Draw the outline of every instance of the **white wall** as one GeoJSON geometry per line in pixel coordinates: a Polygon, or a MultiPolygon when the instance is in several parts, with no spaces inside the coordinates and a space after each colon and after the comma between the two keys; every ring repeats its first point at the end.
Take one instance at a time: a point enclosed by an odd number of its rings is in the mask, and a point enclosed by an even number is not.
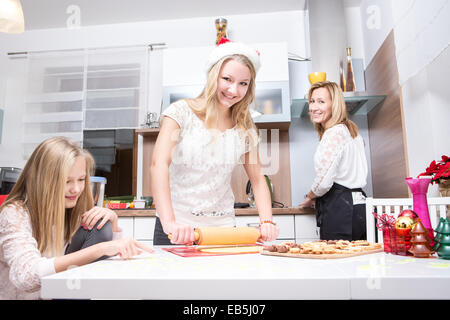
{"type": "MultiPolygon", "coordinates": [[[[397,1],[391,0],[392,13],[394,24],[394,35],[399,76],[399,80],[402,90],[407,150],[408,154],[409,176],[414,177],[423,172],[432,160],[440,160],[443,154],[450,155],[450,127],[447,122],[450,117],[450,93],[447,80],[450,76],[450,2],[446,0],[424,1],[397,1]]],[[[438,196],[438,185],[432,185],[429,189],[429,195],[438,196]]]]}
{"type": "MultiPolygon", "coordinates": [[[[414,177],[423,172],[432,160],[440,160],[442,155],[450,155],[450,127],[449,123],[450,115],[450,109],[449,105],[450,97],[450,92],[447,80],[450,78],[450,49],[448,46],[439,56],[414,76],[409,79],[402,87],[402,91],[405,120],[406,135],[410,176],[414,177]]],[[[434,196],[438,196],[438,189],[435,184],[429,188],[429,195],[434,196]]]]}
{"type": "Polygon", "coordinates": [[[347,42],[347,46],[352,48],[352,59],[362,59],[364,60],[365,56],[364,43],[362,28],[361,11],[359,6],[345,6],[344,11],[346,26],[347,42]]]}
{"type": "Polygon", "coordinates": [[[361,27],[364,45],[364,56],[365,68],[369,65],[374,56],[392,29],[394,24],[392,15],[391,2],[390,0],[361,0],[360,13],[361,27]]]}
{"type": "Polygon", "coordinates": [[[424,1],[426,0],[414,1],[409,0],[399,1],[391,0],[394,25],[394,35],[399,75],[399,82],[402,85],[410,78],[419,72],[434,60],[450,43],[450,2],[447,0],[442,0],[424,1]]]}

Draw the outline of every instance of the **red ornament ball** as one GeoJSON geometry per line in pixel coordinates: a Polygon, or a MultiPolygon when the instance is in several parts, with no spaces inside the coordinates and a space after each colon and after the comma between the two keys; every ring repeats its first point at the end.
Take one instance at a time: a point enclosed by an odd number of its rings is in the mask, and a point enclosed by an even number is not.
{"type": "Polygon", "coordinates": [[[402,216],[409,217],[414,220],[415,220],[419,217],[418,216],[414,211],[410,210],[403,210],[399,215],[399,217],[404,217],[402,216]]]}

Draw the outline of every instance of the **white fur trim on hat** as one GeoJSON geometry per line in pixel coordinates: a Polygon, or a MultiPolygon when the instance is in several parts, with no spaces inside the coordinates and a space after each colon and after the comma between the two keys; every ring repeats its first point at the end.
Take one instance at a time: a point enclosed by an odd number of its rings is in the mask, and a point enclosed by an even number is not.
{"type": "Polygon", "coordinates": [[[223,43],[215,47],[211,52],[208,59],[206,66],[206,70],[209,71],[211,67],[221,59],[226,56],[230,56],[236,54],[238,54],[246,56],[254,66],[257,73],[261,65],[260,60],[259,52],[256,50],[242,43],[234,42],[229,42],[223,43]]]}

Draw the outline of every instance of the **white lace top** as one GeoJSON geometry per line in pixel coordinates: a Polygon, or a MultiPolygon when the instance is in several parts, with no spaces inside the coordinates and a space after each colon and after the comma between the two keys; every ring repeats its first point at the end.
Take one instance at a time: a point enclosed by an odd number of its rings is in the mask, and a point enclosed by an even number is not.
{"type": "MultiPolygon", "coordinates": [[[[32,234],[32,229],[30,217],[26,209],[22,206],[8,205],[0,213],[0,300],[9,299],[18,299],[22,300],[39,299],[40,297],[41,278],[55,273],[54,262],[54,257],[43,256],[38,249],[37,242],[32,234]]],[[[121,238],[121,232],[113,233],[113,239],[121,238]]],[[[68,244],[64,245],[63,252],[56,255],[62,255],[68,244]]]]}
{"type": "Polygon", "coordinates": [[[169,168],[170,182],[170,191],[172,204],[176,221],[180,223],[189,224],[194,227],[203,226],[235,226],[234,211],[234,196],[230,185],[232,172],[236,165],[243,163],[243,155],[248,152],[250,147],[241,137],[241,132],[235,127],[222,132],[206,129],[203,122],[196,116],[188,105],[186,101],[180,100],[170,105],[163,113],[177,122],[180,127],[180,137],[173,151],[171,164],[169,168]]]}
{"type": "Polygon", "coordinates": [[[338,124],[326,130],[324,133],[314,156],[314,164],[316,175],[311,190],[316,196],[322,196],[331,188],[334,182],[349,188],[361,188],[366,185],[368,169],[363,140],[359,133],[353,140],[347,127],[343,124],[338,124]]]}

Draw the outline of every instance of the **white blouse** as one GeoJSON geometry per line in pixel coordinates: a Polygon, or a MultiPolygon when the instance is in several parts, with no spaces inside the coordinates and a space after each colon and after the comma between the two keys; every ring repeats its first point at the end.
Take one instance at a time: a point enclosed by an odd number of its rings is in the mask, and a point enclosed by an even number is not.
{"type": "Polygon", "coordinates": [[[244,154],[249,151],[249,146],[242,137],[242,132],[235,127],[222,132],[218,130],[208,130],[203,123],[193,112],[185,100],[179,100],[168,107],[162,114],[175,120],[180,127],[180,136],[172,154],[172,162],[169,168],[170,192],[172,205],[176,221],[180,223],[192,225],[193,227],[204,226],[235,226],[234,205],[234,196],[230,185],[233,168],[244,162],[244,154]]]}
{"type": "Polygon", "coordinates": [[[362,138],[359,134],[353,139],[346,125],[342,124],[338,124],[326,130],[324,133],[314,156],[314,164],[316,175],[311,190],[318,197],[323,196],[332,186],[334,182],[351,189],[366,187],[368,170],[364,147],[364,142],[362,138]]]}
{"type": "MultiPolygon", "coordinates": [[[[54,257],[42,256],[38,248],[37,242],[32,233],[32,227],[30,217],[27,211],[23,206],[17,205],[7,205],[0,213],[0,300],[9,299],[29,300],[34,299],[40,299],[41,278],[56,273],[54,266],[54,257]]],[[[113,239],[117,239],[122,237],[122,232],[117,232],[113,234],[113,239]]],[[[62,255],[68,244],[66,243],[62,252],[55,255],[62,255]]]]}

